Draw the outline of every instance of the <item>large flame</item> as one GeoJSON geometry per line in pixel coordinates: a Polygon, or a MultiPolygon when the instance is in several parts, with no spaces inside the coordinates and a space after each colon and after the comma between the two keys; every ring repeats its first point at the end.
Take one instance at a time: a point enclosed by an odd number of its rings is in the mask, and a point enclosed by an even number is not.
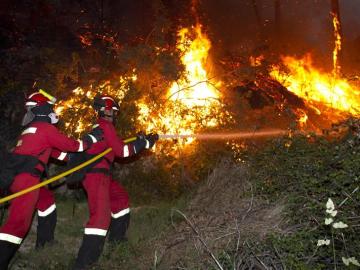
{"type": "Polygon", "coordinates": [[[311,55],[307,54],[301,59],[289,56],[284,56],[281,58],[283,63],[287,69],[286,71],[282,70],[279,65],[273,66],[270,75],[284,85],[287,89],[305,100],[307,104],[314,108],[317,108],[320,114],[322,110],[318,107],[326,107],[337,110],[342,113],[354,115],[359,115],[360,111],[360,94],[359,89],[355,89],[348,81],[334,76],[330,73],[323,72],[313,66],[311,55]]]}
{"type": "MultiPolygon", "coordinates": [[[[202,129],[216,126],[222,123],[223,119],[231,119],[231,116],[223,109],[219,100],[221,95],[217,89],[221,84],[209,78],[205,67],[208,65],[208,55],[211,45],[209,40],[206,35],[202,32],[201,25],[197,24],[195,27],[187,28],[182,28],[178,33],[177,49],[181,52],[181,61],[185,68],[184,76],[179,80],[172,83],[170,88],[166,92],[165,99],[152,103],[145,99],[137,102],[139,112],[138,121],[141,127],[147,132],[154,132],[173,134],[192,134],[202,129]]],[[[94,114],[91,105],[91,101],[97,93],[105,93],[122,100],[129,90],[128,82],[136,80],[135,69],[132,76],[126,77],[120,77],[120,87],[113,87],[108,81],[102,85],[85,89],[79,87],[73,90],[70,98],[61,102],[57,107],[56,111],[66,120],[65,124],[66,130],[69,134],[80,134],[91,126],[94,114]]],[[[193,141],[193,137],[186,139],[181,139],[182,142],[187,144],[193,141]]]]}
{"type": "Polygon", "coordinates": [[[179,100],[184,104],[191,108],[197,106],[206,106],[209,100],[214,99],[218,99],[218,94],[216,88],[210,84],[205,67],[210,47],[210,41],[202,32],[201,25],[197,25],[194,29],[184,28],[178,32],[179,39],[177,47],[183,54],[181,60],[185,67],[186,73],[186,77],[178,82],[174,82],[169,92],[169,98],[174,101],[179,100]],[[189,38],[191,31],[196,34],[196,38],[192,42],[189,38]]]}
{"type": "MultiPolygon", "coordinates": [[[[339,55],[342,48],[341,25],[339,15],[331,12],[334,31],[334,47],[332,56],[333,64],[333,69],[332,74],[324,72],[314,67],[310,53],[300,59],[289,56],[282,56],[282,62],[288,71],[283,71],[279,65],[273,65],[270,75],[284,85],[287,89],[305,100],[307,104],[316,110],[320,114],[324,111],[323,108],[329,108],[337,112],[335,117],[329,119],[337,121],[340,115],[342,117],[349,115],[356,116],[360,116],[360,91],[340,76],[341,66],[339,62],[339,55]]],[[[303,112],[299,117],[298,122],[303,126],[309,117],[303,112]]]]}
{"type": "MultiPolygon", "coordinates": [[[[164,133],[175,134],[192,134],[198,129],[217,126],[226,112],[220,109],[221,105],[219,101],[220,95],[217,87],[221,84],[218,82],[212,82],[207,73],[206,69],[208,54],[211,45],[209,40],[206,35],[202,32],[201,25],[199,24],[191,28],[182,28],[178,33],[177,49],[182,53],[181,61],[185,67],[185,76],[178,81],[173,82],[167,94],[167,101],[161,106],[159,111],[154,112],[147,103],[141,101],[138,105],[140,112],[139,121],[150,131],[155,129],[164,133]],[[157,115],[149,120],[148,115],[157,115]]],[[[191,142],[193,139],[185,139],[187,143],[191,142]]]]}

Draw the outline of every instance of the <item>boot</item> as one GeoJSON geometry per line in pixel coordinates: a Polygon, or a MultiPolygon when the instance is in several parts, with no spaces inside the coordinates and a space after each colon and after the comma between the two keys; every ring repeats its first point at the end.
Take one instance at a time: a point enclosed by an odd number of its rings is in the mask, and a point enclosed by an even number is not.
{"type": "Polygon", "coordinates": [[[99,257],[101,254],[104,244],[105,240],[105,236],[93,235],[84,235],[82,244],[79,250],[79,252],[73,270],[82,270],[89,269],[92,265],[93,264],[98,261],[99,257]]]}
{"type": "Polygon", "coordinates": [[[19,244],[15,244],[7,241],[0,240],[0,270],[7,270],[10,261],[15,254],[20,245],[19,244]]]}
{"type": "Polygon", "coordinates": [[[125,235],[129,226],[130,220],[130,213],[129,213],[118,218],[114,218],[112,217],[110,226],[109,231],[109,241],[114,243],[115,242],[122,241],[126,241],[127,239],[125,235]]]}
{"type": "Polygon", "coordinates": [[[36,249],[42,248],[46,244],[48,244],[54,242],[54,235],[57,219],[57,215],[56,208],[53,212],[46,216],[42,217],[38,215],[37,237],[36,244],[36,249]]]}

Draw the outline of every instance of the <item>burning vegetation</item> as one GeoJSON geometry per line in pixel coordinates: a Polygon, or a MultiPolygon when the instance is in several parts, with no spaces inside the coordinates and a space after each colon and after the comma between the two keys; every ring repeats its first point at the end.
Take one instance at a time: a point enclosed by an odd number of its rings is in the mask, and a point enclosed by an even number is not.
{"type": "MultiPolygon", "coordinates": [[[[190,135],[204,129],[218,126],[220,122],[224,120],[226,113],[223,108],[221,101],[221,95],[218,89],[220,82],[212,82],[206,70],[209,50],[211,45],[209,39],[202,31],[202,26],[199,24],[189,28],[183,28],[178,31],[177,49],[180,51],[181,61],[185,68],[184,75],[177,81],[172,83],[170,88],[166,94],[163,106],[160,106],[159,111],[155,108],[151,108],[144,102],[138,103],[140,115],[138,119],[141,124],[146,127],[146,131],[157,130],[165,134],[171,134],[190,135]]],[[[194,139],[188,138],[184,143],[189,143],[194,139]]]]}
{"type": "MultiPolygon", "coordinates": [[[[155,74],[151,80],[150,92],[144,91],[137,95],[138,99],[133,101],[137,111],[131,118],[133,123],[138,130],[142,129],[147,132],[155,131],[162,134],[182,135],[178,145],[174,148],[191,143],[195,140],[191,138],[184,139],[184,135],[190,135],[204,131],[218,130],[227,125],[236,127],[236,123],[243,121],[242,117],[230,110],[228,104],[232,102],[229,98],[227,92],[235,84],[241,85],[241,94],[248,91],[252,92],[249,102],[259,109],[274,104],[277,109],[281,113],[287,112],[296,123],[298,129],[303,130],[321,132],[321,128],[326,128],[339,121],[343,121],[348,117],[357,117],[359,113],[359,88],[341,75],[340,57],[342,46],[341,27],[339,13],[334,7],[331,12],[333,27],[334,46],[332,55],[333,65],[331,73],[315,66],[312,55],[308,53],[301,57],[280,55],[277,62],[269,54],[250,55],[249,66],[259,71],[252,83],[241,78],[229,81],[226,75],[222,75],[211,65],[215,62],[209,54],[211,47],[211,42],[205,31],[206,27],[200,25],[198,14],[196,21],[192,26],[180,28],[177,32],[176,41],[173,47],[154,46],[155,56],[160,58],[163,52],[178,56],[183,69],[176,79],[172,81],[155,74]]],[[[66,132],[73,134],[80,134],[91,126],[92,111],[89,107],[90,101],[98,92],[114,95],[122,103],[123,99],[132,94],[133,88],[143,88],[136,78],[144,79],[144,73],[152,73],[139,69],[134,64],[126,75],[118,75],[118,81],[110,80],[104,80],[84,87],[80,85],[73,90],[70,98],[61,102],[56,111],[64,116],[66,132]]],[[[114,38],[101,39],[110,43],[112,48],[121,51],[122,46],[117,43],[114,38]]],[[[92,43],[89,37],[98,35],[92,35],[88,33],[86,41],[83,35],[79,35],[80,42],[89,47],[92,43]]],[[[231,67],[229,62],[225,69],[232,68],[231,74],[239,67],[243,67],[244,63],[239,62],[231,67]]],[[[196,2],[192,2],[191,13],[196,14],[196,2]]],[[[252,127],[250,122],[247,127],[252,127]]]]}

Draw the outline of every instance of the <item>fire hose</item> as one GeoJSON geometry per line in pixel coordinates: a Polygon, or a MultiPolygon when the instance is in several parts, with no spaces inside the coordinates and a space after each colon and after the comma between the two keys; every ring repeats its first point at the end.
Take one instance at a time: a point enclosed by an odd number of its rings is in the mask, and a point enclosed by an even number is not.
{"type": "MultiPolygon", "coordinates": [[[[273,129],[274,130],[269,130],[253,132],[244,132],[222,133],[200,134],[187,134],[183,135],[177,134],[160,134],[159,137],[161,139],[180,139],[191,138],[208,140],[229,139],[241,139],[257,137],[261,137],[278,136],[287,134],[287,130],[283,130],[273,129]]],[[[109,148],[92,158],[81,164],[71,169],[51,178],[44,181],[40,183],[25,189],[13,194],[0,199],[0,204],[1,204],[25,194],[54,182],[68,175],[85,167],[99,159],[107,154],[112,151],[112,148],[109,148]]],[[[136,140],[136,136],[128,139],[124,140],[125,144],[136,140]]]]}
{"type": "MultiPolygon", "coordinates": [[[[25,194],[42,187],[54,182],[68,175],[85,167],[106,155],[107,154],[112,151],[112,148],[109,148],[92,158],[81,164],[71,169],[51,178],[41,182],[41,183],[35,185],[10,195],[0,199],[0,204],[1,204],[13,199],[25,194]]],[[[128,139],[124,140],[125,144],[133,141],[136,140],[136,136],[128,139]]]]}

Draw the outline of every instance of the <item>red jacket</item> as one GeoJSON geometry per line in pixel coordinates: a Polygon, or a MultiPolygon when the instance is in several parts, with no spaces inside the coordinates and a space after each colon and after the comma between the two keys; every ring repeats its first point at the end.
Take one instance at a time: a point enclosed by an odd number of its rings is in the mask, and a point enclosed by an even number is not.
{"type": "MultiPolygon", "coordinates": [[[[58,150],[62,152],[80,152],[84,151],[84,143],[80,140],[78,141],[70,138],[63,134],[53,125],[49,123],[43,122],[33,122],[23,131],[21,135],[13,152],[17,154],[34,156],[35,157],[45,164],[47,164],[53,149],[58,150]]],[[[39,163],[36,167],[38,170],[43,171],[44,168],[39,163]]]]}
{"type": "Polygon", "coordinates": [[[102,129],[104,138],[103,140],[93,144],[87,152],[87,153],[92,154],[97,154],[102,152],[111,146],[112,151],[105,156],[105,159],[102,159],[99,163],[94,166],[94,168],[104,168],[109,169],[111,164],[114,160],[115,157],[120,157],[120,158],[132,156],[132,155],[136,154],[134,148],[132,144],[125,144],[123,140],[119,137],[118,137],[114,126],[111,122],[106,120],[102,118],[98,118],[98,126],[102,129]]]}

